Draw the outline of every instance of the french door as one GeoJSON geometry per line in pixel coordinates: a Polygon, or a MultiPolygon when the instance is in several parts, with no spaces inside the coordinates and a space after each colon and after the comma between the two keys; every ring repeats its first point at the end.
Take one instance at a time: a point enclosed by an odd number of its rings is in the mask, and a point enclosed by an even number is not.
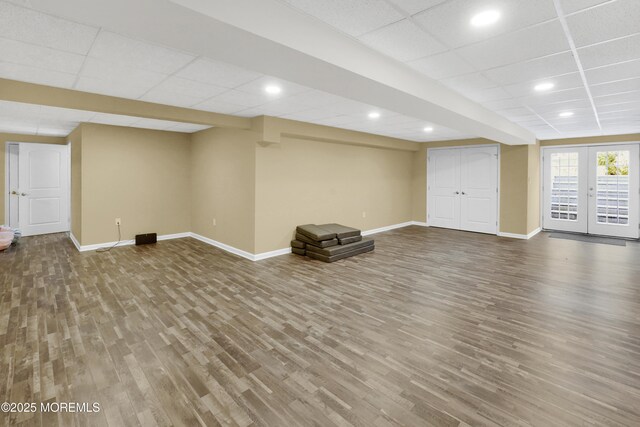
{"type": "Polygon", "coordinates": [[[430,226],[441,227],[494,234],[497,234],[497,204],[498,150],[497,146],[441,149],[429,149],[427,172],[427,219],[430,226]]]}
{"type": "Polygon", "coordinates": [[[543,161],[544,178],[543,189],[543,225],[545,229],[629,238],[639,238],[639,170],[640,156],[638,143],[630,145],[614,145],[567,148],[544,148],[543,161]]]}

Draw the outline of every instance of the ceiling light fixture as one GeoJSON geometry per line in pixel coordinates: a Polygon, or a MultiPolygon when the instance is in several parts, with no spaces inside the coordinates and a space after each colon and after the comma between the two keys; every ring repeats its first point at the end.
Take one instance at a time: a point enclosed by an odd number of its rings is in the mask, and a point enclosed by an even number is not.
{"type": "Polygon", "coordinates": [[[274,95],[281,93],[282,89],[280,86],[274,85],[269,85],[264,88],[265,92],[269,94],[274,95]]]}
{"type": "Polygon", "coordinates": [[[555,85],[553,83],[549,82],[545,82],[543,83],[537,84],[534,88],[535,91],[540,92],[546,91],[551,89],[554,88],[555,85]]]}
{"type": "Polygon", "coordinates": [[[471,25],[475,27],[483,27],[491,25],[495,23],[499,20],[501,15],[498,10],[487,10],[474,15],[470,21],[471,25]]]}
{"type": "Polygon", "coordinates": [[[564,118],[570,117],[574,115],[574,113],[570,111],[565,111],[567,112],[561,112],[559,115],[559,117],[564,118]]]}
{"type": "Polygon", "coordinates": [[[377,119],[381,116],[379,112],[374,112],[376,111],[368,113],[368,117],[371,119],[377,119]]]}
{"type": "Polygon", "coordinates": [[[426,127],[422,129],[424,130],[423,131],[428,133],[433,132],[434,128],[432,127],[426,127]]]}

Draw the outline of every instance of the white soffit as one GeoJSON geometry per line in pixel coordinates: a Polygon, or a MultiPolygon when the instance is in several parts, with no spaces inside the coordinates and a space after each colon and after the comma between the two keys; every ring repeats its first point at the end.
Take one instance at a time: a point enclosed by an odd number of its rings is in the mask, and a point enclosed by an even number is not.
{"type": "MultiPolygon", "coordinates": [[[[225,0],[118,0],[106,2],[98,0],[31,0],[31,6],[46,13],[99,28],[110,33],[120,34],[186,53],[184,58],[179,55],[168,57],[161,50],[153,57],[136,57],[134,49],[122,54],[101,50],[105,56],[115,60],[115,67],[126,67],[127,58],[135,60],[144,72],[171,73],[177,77],[198,75],[198,71],[190,68],[203,57],[279,78],[292,83],[343,97],[424,122],[434,123],[450,129],[456,129],[458,135],[481,136],[508,144],[526,144],[536,142],[532,133],[411,68],[365,46],[356,39],[336,31],[323,22],[275,0],[250,0],[241,2],[225,0]],[[159,57],[179,70],[153,67],[159,57]]],[[[381,9],[364,19],[355,30],[359,33],[387,24],[388,16],[381,9]]],[[[131,97],[140,95],[161,101],[162,97],[147,88],[143,78],[134,84],[121,86],[131,97]]],[[[417,54],[438,54],[442,49],[437,42],[418,44],[407,49],[406,58],[417,54]]],[[[101,92],[103,81],[85,77],[79,89],[101,92]]],[[[234,100],[223,100],[222,106],[230,111],[241,105],[234,100]]],[[[402,28],[390,32],[395,37],[402,37],[414,31],[402,28]]],[[[497,93],[476,94],[477,99],[496,99],[497,93]]],[[[111,47],[119,45],[117,40],[110,39],[106,44],[111,47]]],[[[126,76],[125,69],[114,72],[117,77],[126,76]]],[[[193,99],[187,95],[180,100],[186,104],[193,99]]],[[[398,4],[412,4],[414,8],[419,3],[398,1],[398,4]]],[[[75,71],[59,70],[67,75],[75,71]]]]}
{"type": "Polygon", "coordinates": [[[0,132],[46,136],[56,136],[63,137],[68,135],[81,123],[94,123],[139,128],[190,133],[210,128],[210,126],[188,123],[143,118],[131,116],[92,112],[88,111],[6,101],[0,101],[0,132]]]}

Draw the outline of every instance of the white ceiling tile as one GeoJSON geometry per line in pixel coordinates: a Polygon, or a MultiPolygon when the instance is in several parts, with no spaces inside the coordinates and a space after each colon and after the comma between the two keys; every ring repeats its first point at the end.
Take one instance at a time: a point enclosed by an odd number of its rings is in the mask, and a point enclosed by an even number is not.
{"type": "Polygon", "coordinates": [[[129,38],[107,31],[101,31],[97,37],[88,55],[109,62],[125,65],[132,68],[136,68],[166,74],[171,74],[177,71],[196,58],[192,55],[129,38]]]}
{"type": "Polygon", "coordinates": [[[288,100],[297,103],[298,105],[310,108],[318,108],[328,106],[342,101],[345,99],[338,96],[317,90],[311,90],[304,92],[295,94],[287,97],[288,100]]]}
{"type": "Polygon", "coordinates": [[[214,104],[217,100],[218,101],[230,104],[240,105],[245,108],[250,107],[255,107],[264,104],[270,100],[265,93],[258,94],[245,92],[237,90],[230,90],[211,99],[214,104]]]}
{"type": "Polygon", "coordinates": [[[11,39],[83,55],[87,53],[99,29],[61,19],[32,10],[4,2],[0,2],[0,37],[11,39]]]}
{"type": "Polygon", "coordinates": [[[265,76],[260,78],[251,81],[251,82],[238,86],[236,90],[263,96],[266,101],[265,102],[298,94],[312,90],[310,88],[269,76],[265,76]],[[265,91],[265,87],[270,85],[275,85],[281,87],[281,91],[278,95],[268,94],[265,91]]]}
{"type": "Polygon", "coordinates": [[[596,97],[601,96],[611,95],[620,93],[634,91],[640,91],[640,77],[637,78],[629,79],[612,82],[596,85],[592,85],[590,87],[592,95],[596,97]]]}
{"type": "Polygon", "coordinates": [[[148,87],[142,87],[131,84],[124,80],[118,83],[113,81],[108,81],[87,77],[80,77],[76,83],[75,89],[82,91],[107,95],[132,99],[136,99],[143,95],[148,89],[148,87]]]}
{"type": "Polygon", "coordinates": [[[578,49],[578,54],[585,69],[593,68],[636,59],[640,59],[640,34],[635,35],[578,49]]]}
{"type": "Polygon", "coordinates": [[[474,66],[482,70],[493,68],[567,51],[569,46],[561,25],[557,20],[525,29],[519,31],[502,35],[460,48],[456,51],[474,66]]]}
{"type": "Polygon", "coordinates": [[[199,58],[179,71],[176,75],[181,77],[208,84],[230,88],[234,88],[238,86],[249,82],[263,76],[261,74],[251,71],[229,64],[205,58],[199,58]]]}
{"type": "Polygon", "coordinates": [[[324,119],[319,119],[315,120],[316,123],[321,124],[328,126],[333,126],[340,127],[352,122],[353,122],[353,118],[349,116],[343,115],[339,115],[324,119]]]}
{"type": "Polygon", "coordinates": [[[599,96],[594,98],[594,101],[597,106],[604,105],[608,105],[624,103],[631,102],[637,102],[640,98],[640,91],[633,91],[629,92],[604,96],[599,96]]]}
{"type": "Polygon", "coordinates": [[[425,10],[447,1],[448,0],[390,0],[390,2],[401,8],[405,12],[410,15],[413,15],[417,13],[425,10]]]}
{"type": "Polygon", "coordinates": [[[483,103],[491,101],[506,99],[511,99],[511,95],[504,90],[504,89],[500,87],[486,89],[478,91],[471,91],[465,94],[467,97],[479,103],[483,103]]]}
{"type": "Polygon", "coordinates": [[[607,66],[585,70],[586,78],[590,85],[609,82],[619,80],[640,77],[640,59],[634,60],[607,66]]]}
{"type": "Polygon", "coordinates": [[[356,37],[384,26],[400,20],[404,17],[391,6],[383,0],[326,0],[322,1],[312,0],[283,0],[292,6],[323,21],[339,30],[356,37]]]}
{"type": "Polygon", "coordinates": [[[4,62],[0,61],[0,78],[16,80],[45,85],[66,88],[72,87],[76,77],[74,74],[66,73],[23,65],[4,62]]]}
{"type": "Polygon", "coordinates": [[[578,72],[575,60],[570,51],[562,53],[532,60],[495,68],[487,70],[483,72],[486,76],[498,83],[506,85],[545,79],[554,76],[578,72]]]}
{"type": "Polygon", "coordinates": [[[7,118],[13,118],[38,117],[40,114],[40,112],[43,107],[39,105],[24,103],[20,103],[8,101],[0,101],[0,116],[7,118]]]}
{"type": "Polygon", "coordinates": [[[617,0],[617,1],[606,3],[601,5],[567,17],[567,21],[572,36],[577,47],[580,47],[629,35],[640,32],[640,1],[636,0],[617,0]]]}
{"type": "Polygon", "coordinates": [[[478,91],[495,87],[498,85],[480,73],[474,73],[442,80],[439,82],[446,86],[463,94],[470,91],[478,91]]]}
{"type": "Polygon", "coordinates": [[[600,115],[605,115],[609,113],[621,112],[628,111],[640,111],[640,100],[636,101],[615,104],[601,105],[597,105],[597,108],[600,115]]]}
{"type": "MultiPolygon", "coordinates": [[[[477,42],[518,30],[528,26],[556,18],[555,8],[552,0],[494,0],[490,2],[483,0],[451,0],[416,15],[415,19],[425,26],[435,36],[453,48],[477,42]],[[493,25],[481,28],[475,28],[470,23],[471,18],[476,14],[489,9],[499,10],[502,18],[493,25]]],[[[525,49],[526,44],[518,46],[525,49]]],[[[519,37],[514,32],[513,37],[519,37]]]]}
{"type": "Polygon", "coordinates": [[[563,102],[579,100],[588,99],[588,95],[584,87],[541,94],[532,95],[521,98],[523,103],[523,104],[531,106],[544,105],[553,104],[563,102]]]}
{"type": "Polygon", "coordinates": [[[37,122],[33,121],[15,120],[16,119],[0,116],[0,132],[12,133],[25,134],[31,134],[35,135],[37,132],[37,122]]]}
{"type": "Polygon", "coordinates": [[[334,112],[329,111],[325,109],[314,108],[312,109],[285,115],[284,118],[301,121],[315,122],[319,120],[327,119],[337,116],[334,112]]]}
{"type": "Polygon", "coordinates": [[[599,4],[605,3],[612,0],[560,0],[563,10],[564,14],[569,14],[595,6],[599,4]]]}
{"type": "Polygon", "coordinates": [[[166,130],[174,125],[176,123],[167,121],[146,118],[138,120],[131,125],[133,127],[149,129],[160,130],[166,130]]]}
{"type": "Polygon", "coordinates": [[[583,87],[583,82],[579,73],[572,73],[565,75],[547,78],[504,86],[506,91],[515,97],[519,97],[531,95],[536,95],[543,96],[546,94],[569,89],[579,88],[583,87]],[[536,92],[534,87],[541,83],[551,83],[555,85],[551,90],[543,92],[536,92]]]}
{"type": "Polygon", "coordinates": [[[77,54],[59,51],[49,48],[6,39],[0,38],[0,50],[2,57],[1,59],[6,62],[66,73],[73,74],[77,73],[80,69],[84,60],[84,56],[77,54]]]}
{"type": "Polygon", "coordinates": [[[564,111],[587,110],[592,108],[589,99],[585,98],[583,99],[573,100],[569,101],[552,103],[544,103],[536,105],[532,105],[530,108],[538,114],[542,114],[550,112],[564,111]]]}
{"type": "Polygon", "coordinates": [[[425,32],[421,29],[409,19],[405,19],[364,35],[359,38],[360,41],[374,49],[393,58],[404,62],[413,60],[432,55],[446,50],[446,47],[425,32]]]}
{"type": "Polygon", "coordinates": [[[141,99],[146,101],[186,107],[190,107],[216,95],[220,94],[228,90],[228,89],[198,82],[178,77],[172,76],[166,79],[146,93],[141,99]]]}
{"type": "MultiPolygon", "coordinates": [[[[167,76],[163,74],[151,71],[131,67],[125,64],[110,62],[88,57],[80,75],[84,80],[89,79],[102,81],[102,93],[111,94],[108,92],[121,93],[120,86],[124,86],[131,88],[141,89],[141,91],[135,98],[139,97],[148,90],[161,83],[167,76]]],[[[129,90],[124,91],[129,93],[129,90]]],[[[138,93],[138,91],[133,92],[138,93]]]]}
{"type": "Polygon", "coordinates": [[[411,67],[431,78],[436,79],[442,79],[470,73],[474,72],[475,70],[469,63],[462,59],[459,55],[452,51],[449,51],[439,54],[407,63],[411,67]]]}
{"type": "Polygon", "coordinates": [[[225,114],[233,114],[247,108],[246,106],[225,102],[217,98],[212,98],[214,99],[209,99],[193,106],[192,108],[207,111],[225,114]]]}

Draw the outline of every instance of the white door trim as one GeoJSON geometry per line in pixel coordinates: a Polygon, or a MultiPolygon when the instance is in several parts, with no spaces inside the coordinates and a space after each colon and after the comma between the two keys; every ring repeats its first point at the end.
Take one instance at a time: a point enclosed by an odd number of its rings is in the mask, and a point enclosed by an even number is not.
{"type": "Polygon", "coordinates": [[[462,145],[455,146],[433,147],[427,147],[426,156],[424,159],[426,171],[425,176],[425,205],[426,225],[427,227],[431,226],[429,220],[427,203],[428,205],[428,191],[429,187],[428,176],[428,170],[429,152],[432,150],[455,149],[464,148],[472,148],[493,146],[497,147],[497,185],[498,189],[497,194],[497,225],[496,229],[497,231],[496,235],[500,235],[501,217],[500,219],[501,199],[501,144],[497,143],[493,144],[484,144],[462,145]]]}
{"type": "Polygon", "coordinates": [[[10,196],[9,181],[9,155],[10,157],[9,149],[9,145],[13,143],[6,141],[4,147],[3,147],[5,155],[5,163],[4,168],[5,174],[4,181],[5,185],[3,189],[4,195],[4,219],[3,224],[5,221],[8,225],[9,214],[10,215],[9,207],[10,199],[9,201],[10,196]]]}

